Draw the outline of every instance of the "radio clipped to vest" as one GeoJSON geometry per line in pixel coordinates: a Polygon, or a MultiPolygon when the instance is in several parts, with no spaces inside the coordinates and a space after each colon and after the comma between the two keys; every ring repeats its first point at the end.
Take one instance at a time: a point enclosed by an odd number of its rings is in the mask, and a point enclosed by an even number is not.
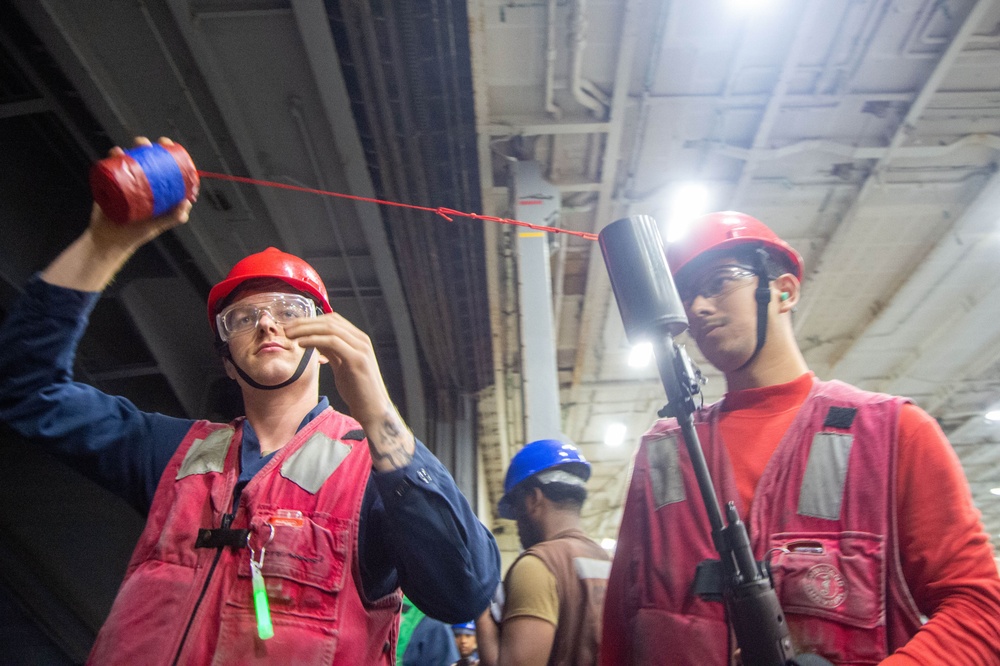
{"type": "Polygon", "coordinates": [[[725,524],[693,419],[701,382],[699,373],[682,347],[672,339],[688,327],[686,314],[667,265],[662,243],[653,217],[638,215],[611,222],[599,234],[599,242],[628,339],[632,343],[647,341],[652,343],[661,380],[669,403],[660,416],[672,416],[677,419],[709,519],[712,541],[721,560],[702,563],[696,575],[696,587],[705,599],[724,603],[744,666],[819,666],[831,663],[815,654],[795,656],[789,630],[768,569],[755,560],[748,533],[732,501],[727,503],[725,524]]]}

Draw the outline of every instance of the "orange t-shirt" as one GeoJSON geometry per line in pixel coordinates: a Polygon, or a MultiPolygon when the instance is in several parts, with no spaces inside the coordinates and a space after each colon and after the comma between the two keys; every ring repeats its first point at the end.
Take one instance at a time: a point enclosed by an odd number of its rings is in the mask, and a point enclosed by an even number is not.
{"type": "MultiPolygon", "coordinates": [[[[959,459],[935,420],[917,406],[908,403],[900,411],[896,497],[900,555],[904,576],[919,610],[930,619],[912,640],[882,664],[896,666],[927,664],[1000,665],[1000,577],[990,544],[973,502],[959,459]]],[[[810,372],[789,383],[733,392],[725,395],[719,419],[719,432],[731,460],[743,506],[749,507],[764,468],[812,387],[814,376],[810,372]]]]}

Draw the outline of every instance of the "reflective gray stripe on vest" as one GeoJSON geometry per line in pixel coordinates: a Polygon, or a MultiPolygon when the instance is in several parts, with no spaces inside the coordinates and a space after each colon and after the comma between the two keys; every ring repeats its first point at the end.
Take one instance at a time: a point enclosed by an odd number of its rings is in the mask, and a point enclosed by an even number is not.
{"type": "Polygon", "coordinates": [[[185,456],[174,480],[179,480],[189,475],[202,474],[213,472],[222,472],[231,439],[234,433],[234,428],[223,428],[212,433],[203,439],[195,439],[185,456]]]}
{"type": "Polygon", "coordinates": [[[291,454],[283,464],[279,473],[311,494],[315,494],[323,484],[334,472],[352,450],[351,446],[317,431],[306,441],[299,450],[291,454]]]}
{"type": "Polygon", "coordinates": [[[850,453],[854,435],[830,432],[818,432],[814,436],[801,488],[798,509],[798,514],[832,520],[839,520],[846,481],[850,453]]]}
{"type": "Polygon", "coordinates": [[[611,565],[610,561],[591,558],[579,557],[573,559],[575,569],[577,574],[580,579],[601,579],[606,580],[609,576],[611,565]]]}
{"type": "Polygon", "coordinates": [[[678,441],[675,436],[649,441],[647,447],[649,463],[650,482],[656,510],[669,504],[685,500],[685,491],[678,459],[678,441]]]}

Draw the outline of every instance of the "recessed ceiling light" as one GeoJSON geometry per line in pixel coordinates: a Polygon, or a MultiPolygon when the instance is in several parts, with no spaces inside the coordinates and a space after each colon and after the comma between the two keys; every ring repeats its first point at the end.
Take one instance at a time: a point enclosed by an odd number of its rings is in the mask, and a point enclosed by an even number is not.
{"type": "Polygon", "coordinates": [[[667,232],[666,238],[667,242],[674,242],[685,235],[691,222],[696,218],[708,211],[709,191],[705,185],[698,183],[683,183],[674,188],[669,205],[667,232]]]}
{"type": "Polygon", "coordinates": [[[992,422],[1000,422],[1000,410],[990,410],[985,415],[985,420],[992,422]]]}
{"type": "Polygon", "coordinates": [[[608,538],[604,538],[601,542],[601,547],[605,550],[611,552],[615,550],[617,543],[615,539],[608,538]]]}
{"type": "Polygon", "coordinates": [[[648,366],[653,357],[653,348],[651,342],[641,342],[632,346],[628,358],[628,366],[635,368],[643,368],[648,366]]]}
{"type": "Polygon", "coordinates": [[[997,487],[990,489],[991,494],[995,495],[1000,496],[1000,487],[997,487]]]}
{"type": "Polygon", "coordinates": [[[614,447],[620,446],[624,441],[627,430],[626,426],[621,423],[611,423],[608,427],[605,434],[604,442],[607,446],[614,447]]]}

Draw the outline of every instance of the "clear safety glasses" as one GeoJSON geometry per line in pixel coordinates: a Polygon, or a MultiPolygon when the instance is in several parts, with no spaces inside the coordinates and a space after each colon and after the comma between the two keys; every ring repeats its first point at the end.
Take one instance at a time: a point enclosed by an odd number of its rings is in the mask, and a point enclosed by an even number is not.
{"type": "Polygon", "coordinates": [[[252,301],[243,301],[229,306],[216,316],[217,327],[222,341],[228,341],[235,337],[253,330],[258,326],[261,316],[266,312],[277,324],[284,325],[299,319],[317,317],[317,308],[314,302],[305,296],[286,293],[264,293],[254,296],[252,301]]]}
{"type": "Polygon", "coordinates": [[[707,299],[713,299],[727,294],[743,286],[749,278],[755,277],[756,273],[749,267],[738,265],[725,265],[716,268],[696,278],[687,284],[677,284],[678,292],[685,307],[690,307],[694,300],[699,295],[707,299]]]}

